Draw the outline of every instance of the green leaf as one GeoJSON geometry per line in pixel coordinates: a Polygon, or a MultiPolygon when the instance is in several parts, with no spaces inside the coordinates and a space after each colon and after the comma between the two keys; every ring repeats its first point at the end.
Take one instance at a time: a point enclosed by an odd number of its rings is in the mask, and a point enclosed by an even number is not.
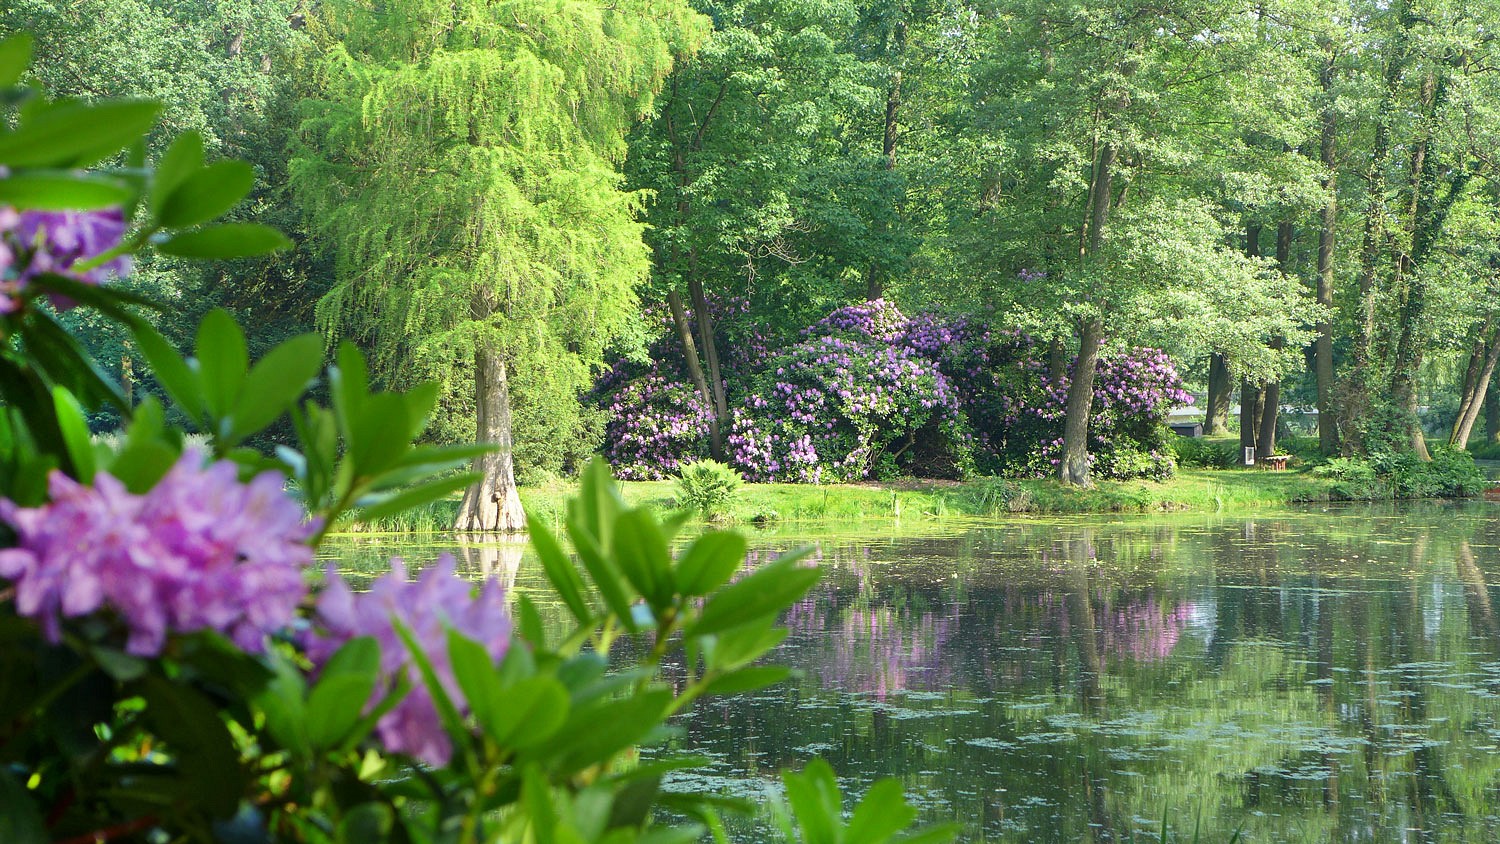
{"type": "Polygon", "coordinates": [[[378,683],[380,674],[380,649],[375,639],[364,636],[351,639],[340,648],[323,668],[318,681],[311,691],[306,708],[306,733],[313,749],[326,749],[338,746],[359,720],[378,683]]]}
{"type": "Polygon", "coordinates": [[[16,131],[0,137],[0,165],[12,167],[86,167],[117,153],[148,132],[162,107],[158,102],[145,100],[114,100],[89,103],[72,102],[49,106],[29,114],[16,131]]]}
{"type": "Polygon", "coordinates": [[[530,830],[536,844],[553,844],[556,840],[556,812],[552,800],[552,789],[542,775],[539,767],[534,764],[526,766],[523,771],[522,802],[530,822],[530,830]]]}
{"type": "MultiPolygon", "coordinates": [[[[33,45],[33,38],[29,33],[21,32],[12,35],[0,41],[0,88],[7,88],[17,85],[30,63],[33,45]]],[[[7,840],[1,836],[0,840],[7,840]]]]}
{"type": "Polygon", "coordinates": [[[744,564],[748,546],[744,537],[737,533],[726,531],[712,531],[699,536],[680,557],[675,573],[677,588],[681,594],[691,596],[707,595],[727,582],[744,564]]]}
{"type": "Polygon", "coordinates": [[[716,593],[705,603],[698,620],[687,631],[688,636],[697,636],[729,629],[773,615],[802,597],[822,576],[821,569],[800,567],[797,562],[811,551],[804,550],[783,555],[775,561],[765,565],[752,574],[716,593]]]}
{"type": "MultiPolygon", "coordinates": [[[[236,403],[244,381],[248,364],[248,351],[244,335],[232,316],[224,309],[214,309],[205,316],[198,330],[195,350],[198,367],[198,379],[205,408],[222,423],[236,403]]],[[[222,436],[226,431],[216,431],[216,435],[222,436]]]]}
{"type": "Polygon", "coordinates": [[[791,676],[791,670],[785,666],[770,665],[766,666],[753,666],[739,669],[716,678],[705,686],[702,695],[733,695],[762,688],[782,682],[791,676]]]}
{"type": "Polygon", "coordinates": [[[291,407],[309,386],[321,368],[323,341],[319,334],[307,333],[284,341],[267,353],[250,371],[231,413],[232,424],[229,441],[236,442],[263,429],[291,407]]]}
{"type": "Polygon", "coordinates": [[[542,565],[546,577],[570,611],[576,621],[583,625],[593,618],[593,610],[584,596],[584,585],[571,558],[566,554],[558,540],[545,523],[535,516],[528,513],[527,517],[530,542],[542,565]]]}
{"type": "Polygon", "coordinates": [[[67,172],[31,171],[0,179],[0,203],[18,208],[48,211],[87,211],[122,206],[132,198],[133,192],[127,184],[119,180],[98,174],[80,174],[67,172]]]}
{"type": "Polygon", "coordinates": [[[802,834],[802,844],[838,844],[844,839],[840,834],[842,826],[842,809],[840,793],[831,767],[823,759],[813,759],[801,773],[783,772],[783,778],[786,794],[802,834]]]}
{"type": "Polygon", "coordinates": [[[611,530],[619,513],[625,508],[607,463],[601,458],[596,457],[583,472],[577,496],[569,502],[568,509],[571,525],[576,518],[577,528],[588,535],[602,552],[609,552],[612,548],[611,530]]]}
{"type": "Polygon", "coordinates": [[[32,366],[41,373],[50,384],[64,386],[90,408],[96,409],[106,402],[113,405],[128,417],[130,410],[129,404],[115,379],[101,369],[92,354],[84,348],[73,334],[61,326],[51,314],[38,309],[34,309],[28,313],[22,332],[30,353],[32,366]]]}
{"type": "Polygon", "coordinates": [[[856,808],[845,832],[844,840],[882,844],[906,828],[916,819],[917,811],[906,802],[901,782],[894,778],[886,778],[877,782],[869,789],[856,808]]]}
{"type": "Polygon", "coordinates": [[[358,805],[347,811],[338,825],[336,839],[337,844],[379,844],[389,839],[395,823],[394,809],[384,803],[370,802],[358,805]]]}
{"type": "Polygon", "coordinates": [[[225,260],[259,256],[290,248],[295,244],[275,228],[260,223],[225,223],[175,235],[157,246],[159,252],[172,256],[193,259],[214,259],[225,260]]]}
{"type": "Polygon", "coordinates": [[[46,844],[50,839],[41,813],[29,792],[4,769],[0,767],[0,840],[9,844],[46,844]]]}
{"type": "Polygon", "coordinates": [[[284,658],[273,653],[271,663],[274,676],[264,689],[252,698],[252,704],[264,714],[267,733],[281,746],[301,758],[310,757],[311,749],[308,737],[306,713],[306,686],[300,671],[284,658]]]}
{"type": "Polygon", "coordinates": [[[91,484],[97,468],[94,450],[84,410],[75,397],[67,390],[59,386],[53,388],[52,394],[60,432],[76,479],[86,485],[91,484]]]}
{"type": "Polygon", "coordinates": [[[178,136],[161,157],[155,169],[148,198],[148,207],[153,216],[159,216],[164,202],[185,179],[202,168],[204,161],[204,143],[201,134],[195,131],[188,131],[178,136]]]}
{"type": "Polygon", "coordinates": [[[614,558],[626,578],[654,609],[660,610],[670,605],[674,591],[673,586],[670,554],[665,540],[652,513],[644,507],[624,512],[617,517],[614,528],[614,558]]]}
{"type": "Polygon", "coordinates": [[[248,194],[254,183],[254,170],[248,163],[236,160],[221,160],[197,170],[184,178],[162,201],[156,222],[167,228],[183,228],[200,224],[217,218],[235,206],[248,194]]]}
{"type": "Polygon", "coordinates": [[[671,691],[655,689],[636,693],[626,698],[598,700],[573,710],[564,726],[546,748],[547,757],[555,760],[565,774],[610,761],[619,752],[637,743],[660,724],[672,699],[671,691]]]}
{"type": "Polygon", "coordinates": [[[570,513],[567,523],[574,548],[607,607],[627,630],[634,632],[638,630],[631,608],[631,598],[627,592],[616,565],[598,544],[594,535],[580,525],[577,515],[570,506],[570,513]]]}
{"type": "Polygon", "coordinates": [[[570,702],[566,689],[555,678],[545,675],[538,675],[518,682],[504,689],[503,695],[484,711],[474,710],[486,733],[502,747],[521,749],[536,747],[551,739],[565,723],[569,714],[570,702]]]}
{"type": "Polygon", "coordinates": [[[370,521],[410,510],[442,499],[452,492],[469,486],[482,480],[482,474],[470,472],[435,479],[411,486],[394,493],[361,500],[357,505],[361,508],[358,516],[359,520],[370,521]]]}
{"type": "Polygon", "coordinates": [[[249,782],[248,774],[241,766],[233,737],[220,716],[218,707],[193,689],[158,676],[148,676],[141,683],[142,695],[147,701],[146,719],[152,731],[164,739],[176,761],[178,786],[184,796],[201,803],[208,812],[221,817],[234,814],[249,782]]]}

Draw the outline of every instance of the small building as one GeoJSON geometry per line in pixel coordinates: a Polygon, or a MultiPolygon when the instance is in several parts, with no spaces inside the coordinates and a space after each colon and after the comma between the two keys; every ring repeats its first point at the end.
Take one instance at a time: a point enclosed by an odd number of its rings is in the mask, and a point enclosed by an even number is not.
{"type": "Polygon", "coordinates": [[[1203,426],[1202,422],[1196,421],[1183,421],[1169,424],[1170,429],[1177,435],[1190,438],[1199,438],[1203,436],[1203,426]]]}

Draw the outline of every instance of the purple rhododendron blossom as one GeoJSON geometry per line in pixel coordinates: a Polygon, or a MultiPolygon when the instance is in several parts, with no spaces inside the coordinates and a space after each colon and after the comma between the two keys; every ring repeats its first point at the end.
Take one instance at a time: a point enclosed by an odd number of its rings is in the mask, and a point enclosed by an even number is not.
{"type": "Polygon", "coordinates": [[[59,641],[62,620],[111,609],[129,630],[125,650],[141,657],[161,654],[167,634],[213,630],[229,636],[241,649],[263,651],[266,636],[288,627],[307,589],[302,570],[313,561],[313,550],[307,543],[317,524],[305,522],[302,508],[285,493],[280,474],[265,472],[246,484],[238,480],[238,466],[225,460],[204,466],[202,454],[191,450],[145,495],[131,494],[119,480],[106,473],[97,474],[93,486],[84,486],[55,470],[49,477],[50,504],[27,509],[0,500],[0,517],[18,532],[17,547],[0,550],[0,576],[14,581],[17,613],[38,620],[50,641],[59,641]]]}
{"type": "MultiPolygon", "coordinates": [[[[392,681],[403,673],[411,682],[411,691],[376,723],[376,734],[386,750],[405,754],[437,767],[448,764],[453,748],[430,694],[406,644],[397,632],[396,620],[406,627],[426,655],[447,694],[462,714],[469,709],[452,670],[447,639],[449,628],[482,645],[495,663],[503,658],[511,643],[511,624],[502,587],[492,578],[476,594],[471,583],[455,575],[453,556],[443,553],[434,566],[422,572],[415,581],[409,581],[403,561],[393,557],[391,571],[376,580],[368,592],[355,594],[344,580],[331,571],[317,606],[317,621],[322,630],[308,638],[306,651],[315,664],[324,665],[343,644],[356,637],[371,636],[380,644],[382,675],[392,681]]],[[[376,689],[370,702],[371,707],[390,692],[390,684],[376,689]]]]}
{"type": "MultiPolygon", "coordinates": [[[[75,265],[106,253],[120,244],[126,230],[126,222],[120,209],[81,212],[65,211],[18,211],[0,207],[0,313],[13,312],[18,306],[18,296],[31,278],[46,273],[53,273],[91,284],[102,284],[111,274],[122,276],[129,272],[131,264],[130,256],[120,256],[84,272],[73,271],[75,265]]],[[[71,303],[58,301],[59,308],[71,307],[71,303]]]]}

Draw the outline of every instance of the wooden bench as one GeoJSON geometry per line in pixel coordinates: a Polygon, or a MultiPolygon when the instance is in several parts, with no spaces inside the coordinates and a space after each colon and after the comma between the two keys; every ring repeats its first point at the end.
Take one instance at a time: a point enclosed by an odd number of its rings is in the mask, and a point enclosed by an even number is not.
{"type": "Polygon", "coordinates": [[[1291,455],[1272,455],[1257,458],[1257,465],[1262,468],[1272,471],[1281,471],[1286,469],[1291,455]]]}

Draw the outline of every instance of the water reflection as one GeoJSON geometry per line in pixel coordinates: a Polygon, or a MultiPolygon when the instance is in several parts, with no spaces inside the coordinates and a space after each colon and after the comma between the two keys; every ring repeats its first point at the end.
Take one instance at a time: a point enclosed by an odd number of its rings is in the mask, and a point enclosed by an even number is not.
{"type": "MultiPolygon", "coordinates": [[[[705,754],[716,762],[690,782],[740,794],[761,795],[778,769],[822,754],[853,785],[898,775],[934,819],[960,819],[970,841],[1155,841],[1164,811],[1185,841],[1200,816],[1204,841],[1227,841],[1237,828],[1243,841],[1484,841],[1500,839],[1500,633],[1493,584],[1500,575],[1500,529],[1487,506],[1454,508],[1374,509],[1244,520],[1194,518],[1036,521],[963,529],[942,537],[820,541],[825,583],[786,615],[792,634],[777,656],[803,671],[799,679],[776,689],[701,706],[684,719],[675,749],[705,754]]],[[[473,567],[510,573],[520,591],[539,589],[536,566],[480,555],[473,567]]],[[[761,539],[762,554],[798,544],[795,536],[761,539]]]]}

